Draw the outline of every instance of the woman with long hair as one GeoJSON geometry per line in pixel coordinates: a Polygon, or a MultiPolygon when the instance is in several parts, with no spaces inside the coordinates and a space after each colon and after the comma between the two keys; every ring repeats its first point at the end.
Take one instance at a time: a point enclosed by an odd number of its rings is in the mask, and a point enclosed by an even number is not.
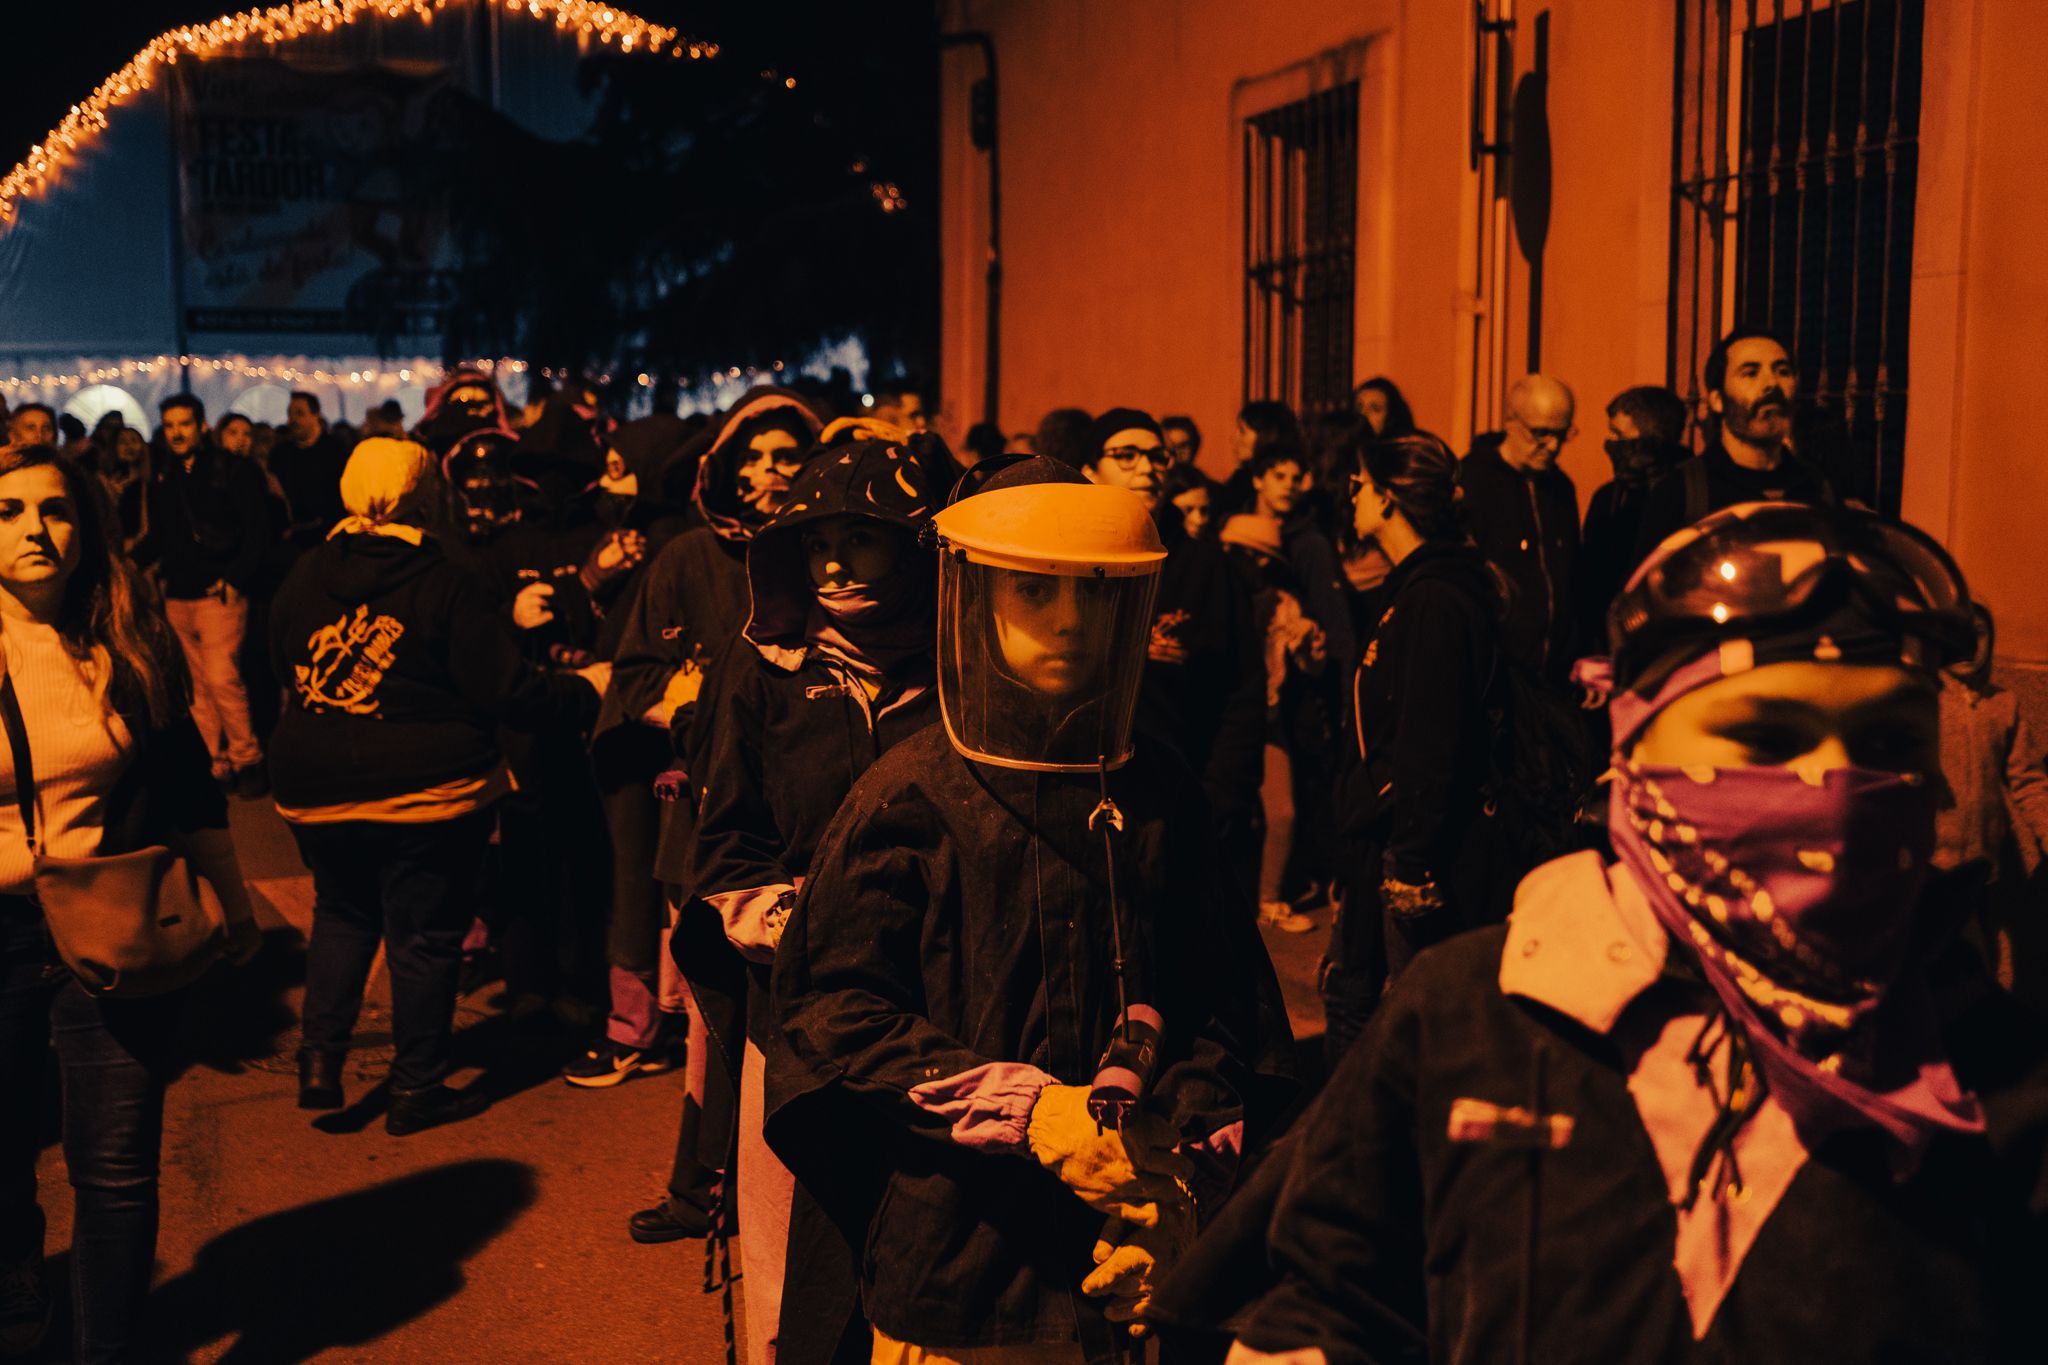
{"type": "Polygon", "coordinates": [[[1357,762],[1338,798],[1347,892],[1325,985],[1332,1059],[1358,1030],[1385,978],[1397,974],[1420,948],[1496,917],[1504,879],[1482,790],[1489,772],[1487,705],[1497,669],[1499,597],[1486,564],[1463,538],[1456,515],[1456,458],[1438,437],[1421,434],[1360,444],[1351,486],[1355,534],[1375,541],[1391,563],[1381,611],[1362,650],[1351,693],[1357,762]]]}
{"type": "Polygon", "coordinates": [[[158,1213],[157,1176],[165,1087],[170,1077],[181,993],[130,999],[91,995],[61,966],[34,889],[36,855],[91,858],[166,843],[182,851],[218,894],[232,932],[232,954],[245,961],[261,941],[227,832],[226,806],[188,708],[189,682],[175,637],[140,575],[117,554],[112,516],[94,475],[46,446],[0,447],[0,665],[20,712],[32,760],[37,837],[33,846],[22,815],[12,749],[0,745],[0,1096],[0,1326],[0,1345],[27,1351],[45,1334],[51,1310],[42,1267],[44,1226],[34,1175],[42,1127],[37,1096],[44,1055],[53,1043],[62,1080],[62,1142],[75,1202],[71,1274],[77,1362],[129,1359],[154,1262],[158,1213]]]}

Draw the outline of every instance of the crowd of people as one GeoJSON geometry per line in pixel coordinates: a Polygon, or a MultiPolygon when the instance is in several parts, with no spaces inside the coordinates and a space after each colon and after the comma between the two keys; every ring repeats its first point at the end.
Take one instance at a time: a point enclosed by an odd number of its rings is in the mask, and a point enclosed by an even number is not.
{"type": "MultiPolygon", "coordinates": [[[[389,966],[394,1044],[385,1127],[401,1136],[480,1114],[483,1092],[448,1084],[458,993],[495,970],[508,1012],[589,1030],[562,1080],[591,1091],[685,1067],[669,1187],[622,1223],[634,1242],[737,1241],[749,1365],[1106,1365],[1156,1349],[1166,1361],[2040,1359],[2047,1344],[2030,1293],[2048,1264],[2048,1051],[2011,953],[2048,843],[2048,771],[2010,696],[1990,682],[1991,618],[1934,540],[1844,500],[1796,437],[1801,378],[1779,337],[1739,327],[1707,359],[1703,413],[1660,386],[1629,387],[1605,405],[1610,478],[1582,502],[1558,457],[1579,432],[1576,396],[1557,376],[1526,375],[1506,395],[1504,426],[1455,453],[1378,377],[1340,414],[1245,404],[1218,480],[1189,417],[1056,408],[1030,433],[978,425],[951,451],[909,385],[854,405],[815,390],[759,386],[714,415],[612,420],[599,388],[572,382],[515,407],[484,370],[453,371],[412,424],[391,404],[347,431],[298,393],[280,430],[172,395],[153,433],[17,407],[0,450],[0,709],[17,739],[0,763],[0,1088],[19,1097],[54,1042],[75,1218],[76,1359],[132,1359],[153,1257],[166,1053],[181,992],[110,996],[65,969],[36,898],[48,861],[174,844],[218,895],[234,960],[259,943],[226,828],[226,798],[274,800],[314,880],[297,1100],[309,1111],[346,1106],[352,1036],[379,948],[389,966]],[[1298,1050],[1261,931],[1323,935],[1321,1057],[1298,1050]]],[[[0,1115],[0,1354],[31,1349],[48,1323],[33,1104],[0,1115]]]]}

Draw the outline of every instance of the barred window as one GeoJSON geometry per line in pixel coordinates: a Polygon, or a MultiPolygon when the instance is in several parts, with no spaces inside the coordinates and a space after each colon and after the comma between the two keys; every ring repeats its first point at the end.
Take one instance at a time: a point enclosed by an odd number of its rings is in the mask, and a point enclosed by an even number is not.
{"type": "Polygon", "coordinates": [[[1245,400],[1274,399],[1288,402],[1304,415],[1346,408],[1352,380],[1355,289],[1359,84],[1354,80],[1246,119],[1243,126],[1245,290],[1242,393],[1245,400]]]}
{"type": "Polygon", "coordinates": [[[1716,338],[1737,322],[1766,324],[1791,342],[1806,398],[1795,438],[1803,453],[1823,465],[1844,493],[1897,512],[1904,452],[1909,304],[1920,105],[1923,0],[1680,0],[1674,83],[1673,178],[1667,378],[1701,413],[1700,366],[1716,338]]]}

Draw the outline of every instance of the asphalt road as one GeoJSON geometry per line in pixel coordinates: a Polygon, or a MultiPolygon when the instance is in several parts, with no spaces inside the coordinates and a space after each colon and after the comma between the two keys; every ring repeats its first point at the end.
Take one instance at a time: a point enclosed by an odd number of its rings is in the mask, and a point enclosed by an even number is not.
{"type": "MultiPolygon", "coordinates": [[[[704,1292],[704,1243],[636,1246],[624,1234],[627,1214],[657,1199],[667,1173],[682,1090],[680,1071],[593,1092],[563,1085],[556,1073],[580,1041],[555,1022],[516,1022],[494,1008],[494,984],[464,998],[459,1017],[460,1083],[484,1085],[497,1098],[479,1119],[399,1139],[383,1132],[380,1088],[389,1029],[383,992],[372,992],[347,1080],[351,1109],[318,1119],[295,1108],[296,1023],[312,894],[287,830],[266,803],[235,803],[234,832],[267,931],[265,953],[251,966],[203,986],[186,1023],[195,1059],[170,1090],[165,1125],[158,1280],[147,1310],[151,1345],[169,1359],[212,1362],[641,1361],[719,1362],[724,1356],[721,1298],[704,1292]]],[[[1298,1037],[1321,1032],[1311,983],[1329,914],[1307,935],[1268,934],[1298,1037]]],[[[39,1173],[56,1273],[66,1274],[72,1215],[53,1123],[39,1173]]],[[[68,1360],[62,1322],[42,1361],[68,1360]]]]}

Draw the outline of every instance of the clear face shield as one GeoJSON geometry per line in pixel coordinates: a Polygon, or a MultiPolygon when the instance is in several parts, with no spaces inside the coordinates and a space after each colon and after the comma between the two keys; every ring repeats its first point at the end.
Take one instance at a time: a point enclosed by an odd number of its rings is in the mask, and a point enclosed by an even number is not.
{"type": "Polygon", "coordinates": [[[1118,767],[1130,757],[1132,724],[1149,636],[1159,566],[1073,567],[1072,572],[1036,572],[984,563],[956,550],[940,557],[939,689],[945,723],[953,745],[970,758],[1001,766],[1048,771],[1096,771],[1099,766],[1118,767]]]}

